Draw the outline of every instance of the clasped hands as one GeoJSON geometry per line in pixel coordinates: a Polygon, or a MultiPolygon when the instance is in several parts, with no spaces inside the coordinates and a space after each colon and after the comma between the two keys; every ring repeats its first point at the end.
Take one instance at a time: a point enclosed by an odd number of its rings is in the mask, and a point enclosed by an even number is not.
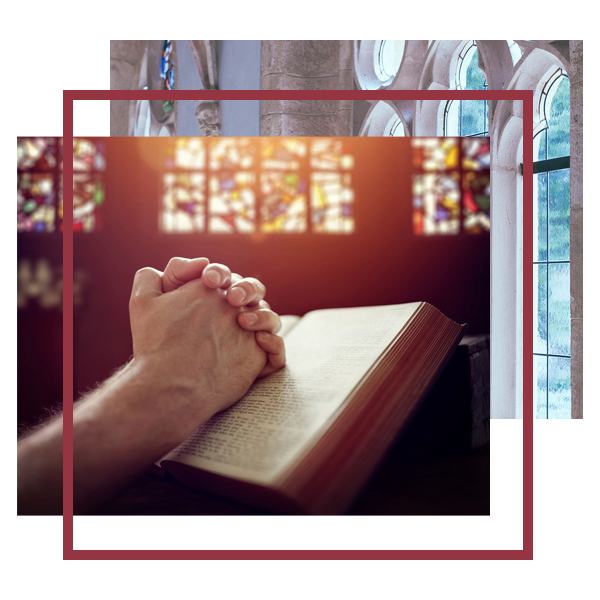
{"type": "Polygon", "coordinates": [[[283,339],[275,334],[282,328],[279,317],[264,299],[266,287],[255,278],[243,278],[222,264],[211,263],[205,258],[172,258],[163,273],[153,268],[144,268],[136,272],[130,302],[130,316],[133,340],[134,362],[146,364],[156,377],[167,379],[176,391],[184,391],[197,403],[201,403],[205,413],[214,414],[228,407],[244,395],[256,378],[268,375],[285,366],[285,350],[283,339]]]}

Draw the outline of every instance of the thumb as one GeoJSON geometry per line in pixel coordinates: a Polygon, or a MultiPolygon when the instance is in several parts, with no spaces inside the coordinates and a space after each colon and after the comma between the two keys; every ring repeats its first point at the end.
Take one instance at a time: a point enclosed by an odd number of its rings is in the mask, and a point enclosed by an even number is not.
{"type": "Polygon", "coordinates": [[[162,273],[154,268],[146,267],[137,271],[134,277],[131,296],[129,304],[150,300],[162,295],[162,273]]]}
{"type": "Polygon", "coordinates": [[[211,262],[206,258],[198,258],[190,259],[178,257],[173,257],[169,262],[164,272],[162,279],[162,291],[166,293],[175,290],[188,282],[201,277],[204,270],[211,262]]]}

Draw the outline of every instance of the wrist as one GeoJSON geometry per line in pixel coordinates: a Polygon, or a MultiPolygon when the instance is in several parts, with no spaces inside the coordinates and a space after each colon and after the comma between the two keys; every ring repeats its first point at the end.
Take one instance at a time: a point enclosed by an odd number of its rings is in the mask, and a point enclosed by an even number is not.
{"type": "Polygon", "coordinates": [[[139,356],[133,359],[121,373],[117,384],[125,392],[126,400],[113,400],[113,394],[107,394],[102,401],[102,410],[117,411],[123,421],[135,422],[134,429],[144,429],[143,436],[163,440],[168,451],[187,437],[200,425],[212,417],[214,412],[211,408],[211,403],[206,402],[202,396],[202,386],[197,377],[191,378],[176,375],[162,362],[151,357],[139,356]]]}

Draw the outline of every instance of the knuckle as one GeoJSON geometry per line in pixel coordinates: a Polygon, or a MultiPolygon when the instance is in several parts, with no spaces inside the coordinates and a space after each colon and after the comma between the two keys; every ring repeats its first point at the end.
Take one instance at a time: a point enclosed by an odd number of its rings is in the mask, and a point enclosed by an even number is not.
{"type": "Polygon", "coordinates": [[[172,267],[188,260],[181,257],[172,257],[169,261],[167,267],[172,267]]]}
{"type": "Polygon", "coordinates": [[[145,275],[154,271],[155,270],[150,267],[145,267],[138,269],[135,274],[135,277],[137,277],[145,275]]]}

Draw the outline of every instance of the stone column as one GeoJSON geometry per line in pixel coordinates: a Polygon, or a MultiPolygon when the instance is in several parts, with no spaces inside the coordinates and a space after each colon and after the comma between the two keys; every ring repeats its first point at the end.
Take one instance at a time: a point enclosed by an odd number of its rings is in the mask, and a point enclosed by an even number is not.
{"type": "MultiPolygon", "coordinates": [[[[134,40],[110,40],[110,90],[126,90],[137,89],[137,81],[139,77],[140,69],[146,46],[146,41],[134,40]]],[[[110,136],[129,136],[129,127],[131,116],[131,109],[132,101],[110,101],[110,136]]]]}
{"type": "MultiPolygon", "coordinates": [[[[352,41],[312,41],[308,40],[282,41],[265,41],[262,45],[261,72],[262,90],[352,90],[352,41]]],[[[352,136],[352,102],[338,100],[316,101],[287,100],[282,101],[270,100],[261,102],[261,136],[352,136]]]]}

